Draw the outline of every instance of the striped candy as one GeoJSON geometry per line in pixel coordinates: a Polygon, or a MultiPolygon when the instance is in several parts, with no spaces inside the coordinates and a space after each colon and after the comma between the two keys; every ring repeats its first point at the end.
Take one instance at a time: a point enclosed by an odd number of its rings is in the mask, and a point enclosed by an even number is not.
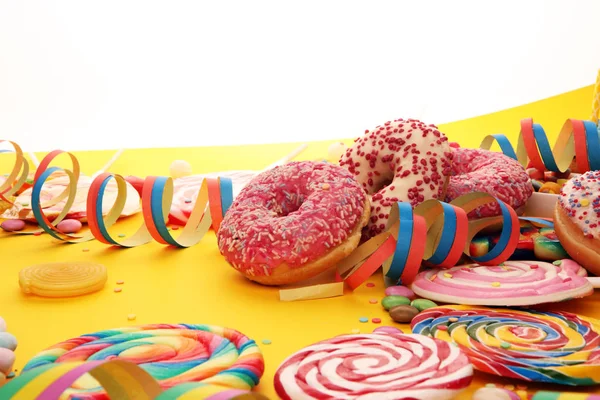
{"type": "MultiPolygon", "coordinates": [[[[173,325],[165,324],[153,324],[134,327],[113,329],[89,334],[60,343],[49,348],[37,355],[27,363],[23,370],[25,372],[57,363],[64,363],[118,359],[137,363],[157,381],[162,388],[169,388],[182,383],[191,382],[202,382],[208,384],[215,384],[238,389],[249,390],[257,384],[264,371],[264,360],[257,344],[239,332],[234,330],[215,326],[182,324],[173,325]]],[[[74,393],[86,394],[90,398],[103,398],[103,391],[96,381],[89,379],[77,382],[72,388],[74,393]]]]}
{"type": "Polygon", "coordinates": [[[407,398],[414,399],[451,399],[470,384],[474,370],[463,352],[446,342],[419,335],[408,335],[397,333],[375,333],[371,334],[343,335],[311,345],[287,358],[277,370],[274,379],[276,392],[283,400],[312,399],[347,399],[378,400],[407,398]]]}
{"type": "Polygon", "coordinates": [[[417,315],[411,322],[413,333],[425,335],[457,344],[468,356],[476,369],[500,376],[530,381],[557,383],[567,385],[594,385],[600,383],[600,321],[586,317],[564,312],[548,312],[479,307],[460,305],[450,305],[428,309],[417,315]]]}

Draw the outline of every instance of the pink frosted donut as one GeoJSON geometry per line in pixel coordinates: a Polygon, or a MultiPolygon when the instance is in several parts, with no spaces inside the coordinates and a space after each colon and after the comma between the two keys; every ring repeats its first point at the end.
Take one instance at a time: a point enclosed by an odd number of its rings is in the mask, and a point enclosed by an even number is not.
{"type": "MultiPolygon", "coordinates": [[[[496,197],[515,209],[524,206],[533,193],[533,186],[525,169],[515,160],[501,153],[480,149],[453,148],[452,174],[446,195],[446,201],[451,201],[464,194],[474,192],[486,192],[496,197]]],[[[481,206],[468,215],[472,218],[478,218],[499,215],[500,209],[497,203],[481,206]]]]}
{"type": "Polygon", "coordinates": [[[384,230],[392,203],[400,201],[410,202],[413,207],[429,199],[443,198],[445,181],[450,172],[452,157],[447,137],[433,125],[427,125],[420,121],[411,119],[407,120],[399,119],[377,127],[372,131],[366,131],[340,159],[340,165],[348,170],[362,186],[371,197],[371,217],[368,225],[363,233],[363,240],[376,235],[384,230]]]}
{"type": "Polygon", "coordinates": [[[260,174],[244,187],[227,212],[217,234],[220,252],[233,267],[248,278],[263,284],[276,285],[291,283],[311,278],[334,266],[356,248],[359,242],[362,228],[367,224],[370,209],[367,196],[348,171],[330,163],[303,161],[276,167],[260,174]]]}

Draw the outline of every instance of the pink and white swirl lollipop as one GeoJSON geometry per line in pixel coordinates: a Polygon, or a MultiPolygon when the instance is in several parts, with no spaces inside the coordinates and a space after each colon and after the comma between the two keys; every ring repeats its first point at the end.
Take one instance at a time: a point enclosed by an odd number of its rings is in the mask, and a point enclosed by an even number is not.
{"type": "Polygon", "coordinates": [[[274,379],[276,392],[283,400],[341,399],[378,400],[421,399],[451,399],[468,386],[472,380],[473,368],[466,355],[456,347],[443,341],[420,335],[393,333],[375,333],[371,334],[342,335],[311,345],[287,358],[277,370],[274,379]]]}
{"type": "Polygon", "coordinates": [[[454,304],[497,306],[522,306],[563,301],[568,299],[582,297],[593,294],[593,287],[588,279],[586,270],[574,261],[570,260],[564,260],[551,263],[535,261],[508,261],[498,266],[482,266],[475,264],[458,266],[448,269],[433,269],[421,272],[414,281],[411,288],[419,296],[436,301],[454,304]]]}

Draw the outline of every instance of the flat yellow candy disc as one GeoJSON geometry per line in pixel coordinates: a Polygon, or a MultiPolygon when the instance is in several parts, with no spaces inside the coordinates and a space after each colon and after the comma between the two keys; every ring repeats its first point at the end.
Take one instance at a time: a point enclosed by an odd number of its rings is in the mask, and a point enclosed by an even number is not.
{"type": "Polygon", "coordinates": [[[107,271],[105,265],[83,262],[58,262],[54,263],[39,264],[27,267],[21,270],[19,274],[19,283],[22,291],[27,294],[32,294],[45,297],[69,297],[82,295],[98,291],[103,288],[107,280],[107,271]]]}

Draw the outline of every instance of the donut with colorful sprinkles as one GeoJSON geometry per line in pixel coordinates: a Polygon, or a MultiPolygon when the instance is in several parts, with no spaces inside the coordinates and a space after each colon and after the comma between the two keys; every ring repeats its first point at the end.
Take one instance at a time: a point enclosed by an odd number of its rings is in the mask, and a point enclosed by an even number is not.
{"type": "Polygon", "coordinates": [[[364,240],[381,233],[385,229],[391,207],[396,201],[409,202],[413,207],[429,199],[443,199],[446,182],[451,170],[452,155],[447,137],[435,127],[414,119],[397,119],[376,127],[371,131],[367,130],[364,135],[356,139],[354,145],[343,154],[339,163],[351,173],[371,198],[371,214],[369,223],[362,235],[364,240]]]}
{"type": "Polygon", "coordinates": [[[555,232],[563,247],[571,257],[593,274],[600,275],[600,171],[589,171],[570,180],[562,187],[558,202],[556,203],[554,216],[555,232]]]}
{"type": "Polygon", "coordinates": [[[249,279],[265,285],[279,285],[292,283],[311,278],[334,266],[356,248],[360,239],[362,229],[368,222],[370,208],[367,195],[349,172],[339,166],[324,162],[301,161],[285,164],[259,174],[241,191],[226,214],[217,234],[220,252],[233,267],[249,279]]]}

